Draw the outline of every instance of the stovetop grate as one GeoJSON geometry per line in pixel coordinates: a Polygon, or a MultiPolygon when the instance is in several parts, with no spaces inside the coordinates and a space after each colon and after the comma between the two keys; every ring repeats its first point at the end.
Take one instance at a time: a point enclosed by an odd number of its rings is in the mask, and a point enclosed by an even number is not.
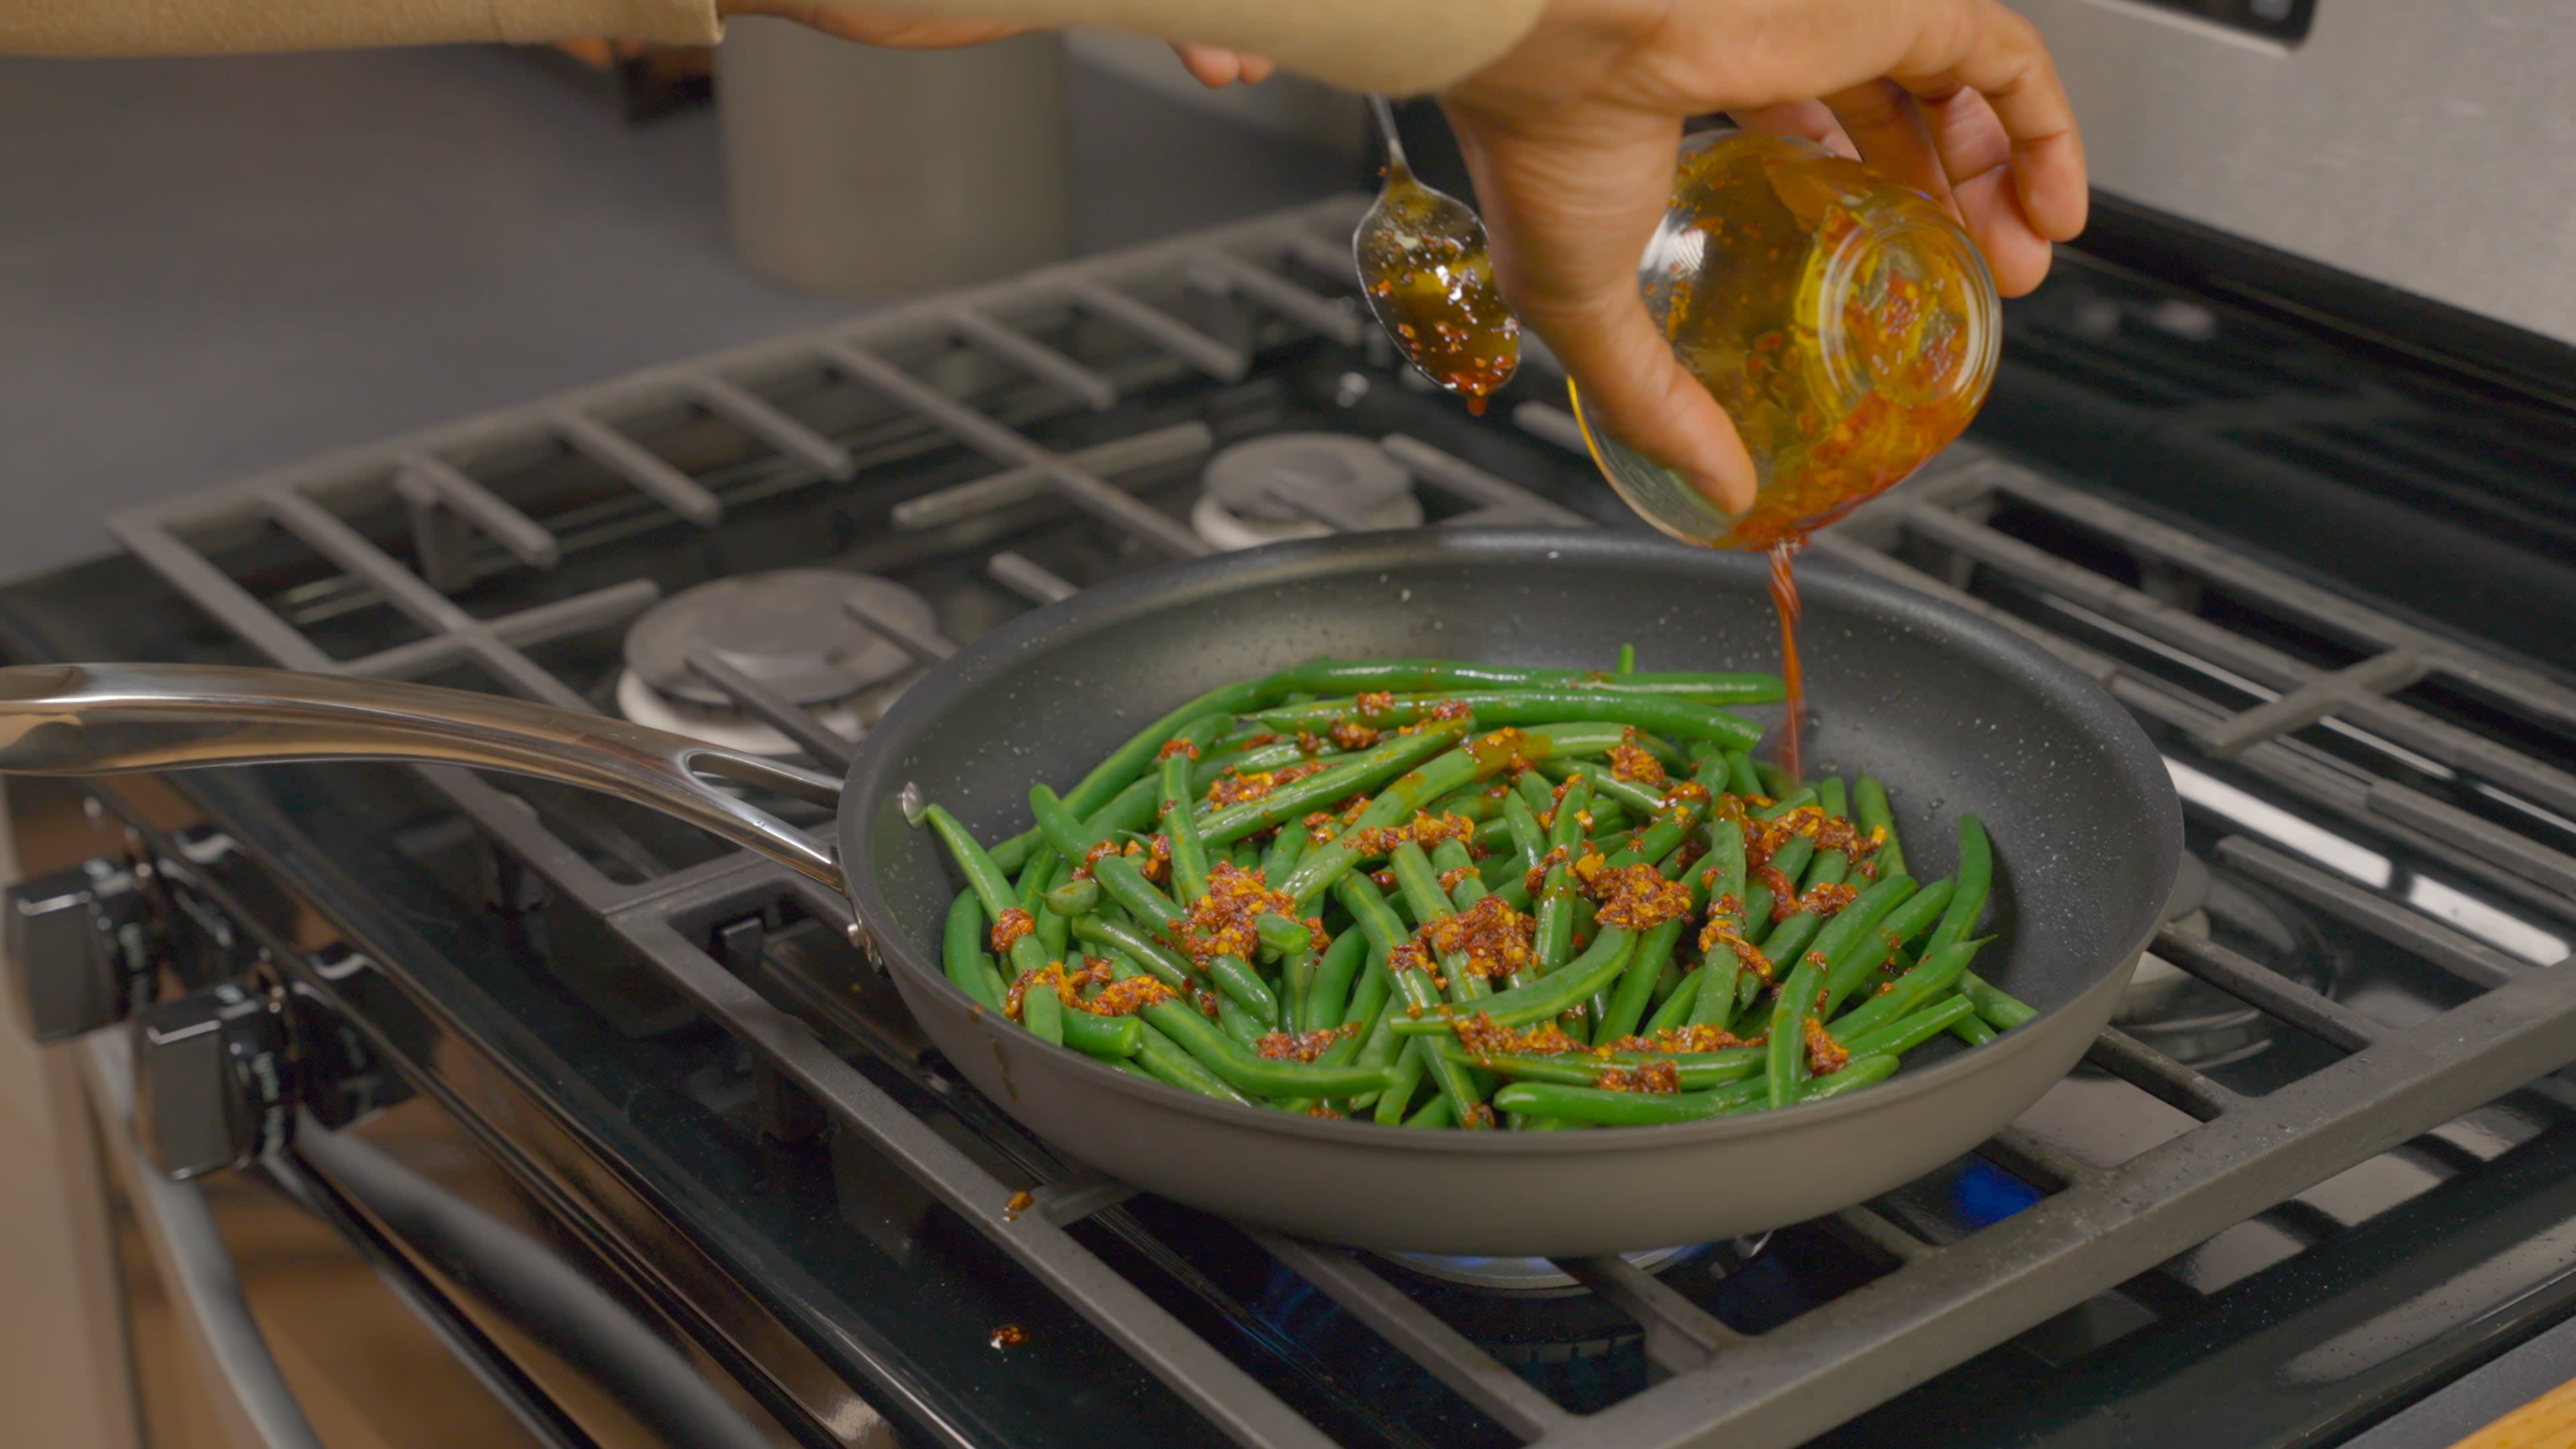
{"type": "MultiPolygon", "coordinates": [[[[1268,349],[1311,335],[1362,344],[1341,241],[1360,203],[1339,201],[625,379],[113,519],[115,535],[188,598],[282,667],[386,678],[428,678],[467,664],[505,690],[575,709],[596,701],[536,660],[535,650],[623,625],[660,596],[646,579],[473,615],[452,596],[651,529],[716,528],[743,497],[848,483],[876,462],[952,442],[987,458],[998,471],[897,504],[890,517],[930,558],[979,552],[997,531],[979,527],[1049,495],[1118,530],[1147,555],[1192,556],[1209,545],[1117,480],[1210,451],[1213,434],[1193,423],[1060,450],[1032,436],[1068,402],[1098,411],[1179,375],[1243,380],[1268,349]],[[285,531],[341,572],[298,597],[381,600],[417,634],[342,658],[226,570],[221,544],[265,525],[285,531]],[[622,421],[677,408],[715,417],[776,455],[731,492],[638,441],[622,421]],[[549,450],[578,454],[624,491],[541,521],[475,475],[493,460],[549,450]],[[863,426],[812,423],[783,400],[819,373],[859,386],[887,407],[863,426]],[[1100,360],[1056,343],[1068,315],[1107,325],[1143,347],[1100,360]],[[393,509],[404,519],[410,564],[380,528],[352,523],[393,509]],[[995,390],[1004,373],[1044,396],[995,390]]],[[[1791,1445],[2410,1139],[2441,1160],[2466,1150],[2427,1132],[2576,1058],[2576,973],[2532,969],[2556,938],[2527,926],[2517,938],[2470,891],[2361,845],[2319,852],[2238,832],[2216,845],[2219,861],[2452,974],[2475,993],[2420,1024],[2391,1028],[2224,946],[2168,928],[2152,949],[2181,970],[2335,1049],[2341,1059],[2259,1096],[2243,1095],[2126,1034],[2107,1030],[2087,1059],[2198,1124],[2115,1166],[2096,1166],[2017,1126],[1979,1151],[2039,1192],[2027,1209],[1943,1244],[1866,1205],[1835,1216],[1834,1228],[1887,1272],[1760,1334],[1736,1331],[1668,1284],[1613,1257],[1561,1265],[1640,1328],[1652,1383],[1594,1413],[1573,1413],[1356,1254],[1256,1232],[1256,1242],[1516,1439],[1541,1446],[1791,1445]]],[[[2230,767],[2376,836],[2435,843],[2450,874],[2562,923],[2576,922],[2575,775],[2431,708],[2421,687],[2453,691],[2548,734],[2576,735],[2576,694],[2539,672],[2389,617],[2222,547],[1966,446],[1815,545],[1818,554],[2000,619],[2082,668],[2169,740],[2180,782],[2230,767]],[[2191,605],[2203,587],[2267,611],[2341,651],[2324,662],[2213,622],[2191,605]],[[2013,512],[2038,514],[2108,545],[2138,582],[2075,563],[1998,524],[2013,512]],[[1973,578],[2005,581],[2042,606],[2025,613],[1964,589],[1973,578]]],[[[710,932],[782,898],[846,930],[847,908],[827,891],[748,853],[615,881],[507,794],[460,769],[422,773],[507,849],[598,915],[764,1063],[972,1224],[1240,1444],[1325,1445],[1328,1436],[1067,1231],[1128,1197],[1122,1185],[1081,1173],[1044,1184],[1017,1214],[1002,1183],[711,953],[710,932]]],[[[1586,527],[1590,521],[1450,452],[1398,435],[1380,445],[1464,520],[1586,527]]],[[[739,675],[711,681],[830,765],[847,747],[792,704],[739,675]]],[[[1023,552],[986,553],[987,576],[1041,605],[1077,587],[1023,552]]],[[[1525,434],[1581,449],[1564,410],[1525,402],[1511,418],[1525,434]]],[[[954,651],[947,637],[869,620],[925,665],[954,651]]]]}

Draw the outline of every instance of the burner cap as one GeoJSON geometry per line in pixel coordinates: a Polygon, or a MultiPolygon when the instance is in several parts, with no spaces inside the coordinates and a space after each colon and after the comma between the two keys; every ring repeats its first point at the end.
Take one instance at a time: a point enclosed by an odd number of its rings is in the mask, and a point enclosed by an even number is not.
{"type": "Polygon", "coordinates": [[[1207,492],[1239,519],[1275,523],[1305,523],[1310,516],[1275,497],[1274,490],[1288,491],[1342,515],[1361,518],[1411,497],[1411,478],[1405,469],[1368,440],[1343,434],[1310,432],[1269,435],[1227,448],[1209,460],[1202,477],[1207,492]]]}
{"type": "Polygon", "coordinates": [[[843,608],[844,599],[859,597],[870,612],[907,622],[925,633],[936,631],[936,617],[926,601],[910,590],[879,577],[831,570],[788,570],[717,580],[679,593],[646,612],[628,631],[624,648],[629,668],[648,685],[672,698],[706,706],[731,707],[731,698],[688,666],[689,652],[701,642],[712,646],[736,667],[799,705],[843,699],[913,668],[915,661],[903,648],[868,629],[843,608]]]}

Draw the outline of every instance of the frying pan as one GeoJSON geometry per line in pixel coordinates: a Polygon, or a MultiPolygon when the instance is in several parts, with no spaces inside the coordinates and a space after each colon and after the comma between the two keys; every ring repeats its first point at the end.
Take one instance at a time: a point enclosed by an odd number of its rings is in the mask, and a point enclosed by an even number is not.
{"type": "Polygon", "coordinates": [[[1808,757],[1822,769],[1865,770],[1889,784],[1912,869],[1927,882],[1950,869],[1957,813],[1976,810],[1996,843],[1995,945],[1979,968],[2040,1014],[1974,1051],[1928,1046],[1889,1084],[1784,1110],[1670,1126],[1560,1133],[1414,1132],[1222,1103],[1118,1072],[994,1018],[944,979],[938,945],[954,878],[933,837],[906,820],[907,789],[946,805],[988,841],[1022,829],[1031,781],[1068,784],[1145,724],[1200,691],[1315,657],[1439,657],[1596,668],[1631,641],[1650,668],[1761,667],[1777,653],[1763,559],[1632,537],[1418,529],[1275,546],[1142,573],[1012,621],[912,685],[859,748],[845,781],[624,723],[478,694],[280,672],[169,666],[38,666],[0,670],[0,771],[78,775],[284,759],[404,758],[537,774],[659,806],[840,888],[925,1033],[975,1086],[1067,1155],[1168,1198],[1318,1240],[1385,1249],[1567,1257],[1707,1241],[1793,1223],[1868,1198],[1960,1155],[2026,1108],[2071,1068],[2109,1018],[2169,895],[2181,852],[2180,812],[2156,751],[2096,685],[2009,632],[1943,603],[1818,561],[1802,571],[1813,726],[1808,757]],[[839,802],[837,853],[706,780],[707,776],[839,802]]]}

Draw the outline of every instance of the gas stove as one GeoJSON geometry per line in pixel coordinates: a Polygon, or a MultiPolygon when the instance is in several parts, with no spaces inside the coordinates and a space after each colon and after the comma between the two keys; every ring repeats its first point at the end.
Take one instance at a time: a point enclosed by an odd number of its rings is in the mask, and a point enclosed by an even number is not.
{"type": "MultiPolygon", "coordinates": [[[[1997,397],[1967,442],[1827,536],[1815,553],[2003,620],[2103,682],[2158,740],[2188,811],[2191,861],[2127,1005],[2078,1073],[1980,1150],[1880,1200],[1758,1239],[1583,1263],[1379,1257],[1282,1239],[1137,1195],[1032,1142],[925,1047],[828,892],[647,811],[556,787],[438,767],[281,766],[100,782],[89,795],[117,850],[20,888],[13,922],[40,1026],[61,1036],[135,1017],[139,1030],[87,1039],[165,1172],[261,1183],[349,1234],[535,1442],[1598,1446],[1952,1443],[2338,1443],[2550,1328],[2576,1300],[2576,1047],[2576,910],[2576,553],[2564,534],[2566,414],[2344,346],[2250,308],[2073,254],[2039,295],[2012,305],[1997,397]],[[437,1182],[466,1171],[623,1326],[576,1331],[392,1205],[370,1152],[437,1182]]],[[[1005,618],[1167,559],[1338,530],[1459,524],[1639,528],[1595,477],[1543,354],[1482,419],[1399,368],[1356,304],[1347,248],[1353,198],[635,376],[117,517],[126,554],[0,590],[0,631],[13,658],[229,661],[506,691],[831,768],[905,684],[1005,618]]]]}

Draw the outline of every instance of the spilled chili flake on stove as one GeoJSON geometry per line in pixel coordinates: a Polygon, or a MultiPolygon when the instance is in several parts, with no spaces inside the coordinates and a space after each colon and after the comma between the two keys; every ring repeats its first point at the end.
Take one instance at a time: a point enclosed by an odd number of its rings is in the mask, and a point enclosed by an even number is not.
{"type": "Polygon", "coordinates": [[[1004,1324],[993,1331],[988,1340],[988,1345],[995,1350],[1003,1350],[1026,1343],[1028,1336],[1027,1331],[1017,1324],[1004,1324]]]}

